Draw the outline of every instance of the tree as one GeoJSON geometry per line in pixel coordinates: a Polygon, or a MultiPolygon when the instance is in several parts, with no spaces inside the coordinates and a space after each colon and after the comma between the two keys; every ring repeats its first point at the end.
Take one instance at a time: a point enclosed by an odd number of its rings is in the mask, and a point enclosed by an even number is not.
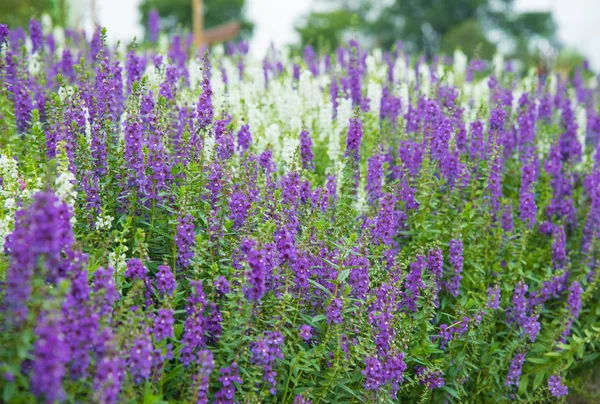
{"type": "MultiPolygon", "coordinates": [[[[139,8],[142,18],[143,27],[147,27],[148,16],[150,9],[156,9],[161,17],[161,28],[167,32],[172,32],[180,28],[188,29],[192,29],[192,14],[191,10],[192,4],[191,0],[143,0],[140,4],[139,8]]],[[[253,24],[245,18],[245,0],[204,0],[204,24],[205,28],[211,28],[224,23],[234,20],[238,20],[241,24],[241,36],[249,36],[252,32],[253,24]]]]}
{"type": "Polygon", "coordinates": [[[295,29],[298,33],[300,37],[300,47],[303,49],[306,45],[310,45],[320,50],[325,52],[334,50],[343,42],[346,36],[367,26],[367,17],[368,11],[372,6],[369,0],[322,0],[317,4],[325,6],[325,10],[313,11],[303,18],[296,24],[295,29]]]}
{"type": "Polygon", "coordinates": [[[309,14],[303,22],[296,26],[296,30],[299,34],[302,47],[309,45],[324,52],[330,52],[334,50],[343,39],[343,35],[351,25],[353,14],[347,10],[341,9],[330,12],[316,12],[309,14]]]}
{"type": "Polygon", "coordinates": [[[53,2],[50,0],[0,0],[0,22],[5,23],[12,29],[13,29],[19,26],[27,28],[31,17],[33,16],[39,19],[44,12],[52,15],[53,7],[53,2]]]}
{"type": "MultiPolygon", "coordinates": [[[[551,41],[555,41],[556,26],[550,13],[518,13],[512,10],[513,0],[379,0],[365,1],[357,0],[349,7],[347,0],[322,0],[327,4],[336,6],[337,10],[344,10],[356,14],[360,23],[358,32],[380,47],[389,48],[398,40],[402,40],[406,49],[415,52],[422,52],[430,56],[441,50],[449,51],[448,46],[459,39],[469,41],[468,48],[474,50],[478,44],[482,50],[494,45],[488,37],[488,32],[496,31],[515,45],[520,41],[526,41],[535,37],[545,38],[551,41]]],[[[313,37],[323,36],[338,39],[348,28],[339,27],[339,15],[334,10],[326,13],[311,13],[304,24],[296,28],[304,44],[315,40],[306,36],[311,32],[313,37]]]]}
{"type": "Polygon", "coordinates": [[[442,38],[439,50],[446,54],[451,54],[459,47],[468,57],[472,57],[476,54],[483,59],[491,59],[496,52],[496,46],[487,39],[478,21],[470,19],[453,28],[442,38]]]}

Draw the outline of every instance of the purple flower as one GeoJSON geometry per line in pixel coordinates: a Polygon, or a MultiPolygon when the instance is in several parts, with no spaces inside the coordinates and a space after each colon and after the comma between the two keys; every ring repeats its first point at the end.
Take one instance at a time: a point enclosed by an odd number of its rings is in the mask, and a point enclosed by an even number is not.
{"type": "Polygon", "coordinates": [[[30,90],[25,80],[18,79],[14,86],[14,93],[15,115],[17,126],[17,132],[21,134],[29,130],[31,123],[32,112],[34,108],[30,90]]]}
{"type": "Polygon", "coordinates": [[[195,375],[194,384],[197,391],[196,402],[198,404],[206,404],[210,401],[208,400],[209,384],[209,378],[215,366],[213,353],[208,350],[203,350],[198,353],[198,361],[199,369],[197,374],[195,375]]]}
{"type": "Polygon", "coordinates": [[[327,319],[329,324],[333,323],[336,324],[341,324],[343,320],[342,316],[342,312],[343,304],[340,298],[333,298],[330,302],[326,309],[326,313],[327,319]]]}
{"type": "Polygon", "coordinates": [[[360,106],[362,94],[361,93],[361,73],[359,65],[359,53],[358,42],[355,40],[350,40],[349,43],[350,63],[348,67],[348,72],[350,88],[350,91],[354,107],[355,106],[360,106]]]}
{"type": "Polygon", "coordinates": [[[119,300],[119,294],[116,288],[114,280],[114,270],[110,267],[98,267],[94,274],[94,281],[95,303],[99,311],[102,316],[110,316],[113,310],[114,303],[119,300]]]}
{"type": "Polygon", "coordinates": [[[184,334],[182,340],[183,350],[182,348],[181,359],[186,367],[195,359],[195,353],[197,349],[204,345],[205,339],[204,334],[206,326],[203,314],[207,304],[206,297],[203,290],[202,281],[190,281],[190,286],[192,291],[187,301],[186,308],[186,318],[184,326],[184,334]]]}
{"type": "Polygon", "coordinates": [[[457,327],[454,332],[459,337],[467,333],[468,331],[468,327],[470,319],[466,316],[464,316],[462,322],[458,323],[457,327]]]}
{"type": "Polygon", "coordinates": [[[430,249],[428,253],[427,260],[427,267],[431,272],[437,280],[441,279],[443,272],[443,254],[441,248],[436,248],[434,249],[430,249]]]}
{"type": "Polygon", "coordinates": [[[0,24],[0,47],[5,43],[7,42],[7,39],[9,35],[9,31],[7,25],[5,24],[0,24]]]}
{"type": "Polygon", "coordinates": [[[445,383],[442,370],[432,371],[428,369],[420,367],[417,367],[416,374],[419,384],[427,386],[428,389],[432,390],[443,387],[445,383]]]}
{"type": "Polygon", "coordinates": [[[232,120],[232,117],[223,113],[222,118],[214,122],[214,131],[215,139],[217,147],[217,154],[220,160],[225,160],[229,158],[233,155],[235,150],[234,139],[232,130],[230,124],[232,120]]]}
{"type": "Polygon", "coordinates": [[[397,290],[384,283],[375,291],[376,299],[369,308],[369,321],[373,327],[375,338],[375,344],[380,355],[383,355],[390,350],[391,342],[395,335],[395,329],[393,325],[394,314],[397,309],[397,290]]]}
{"type": "Polygon", "coordinates": [[[283,335],[277,331],[265,332],[264,336],[252,345],[253,361],[258,364],[270,364],[277,359],[283,359],[283,355],[281,351],[281,348],[283,344],[283,335]]]}
{"type": "Polygon", "coordinates": [[[204,56],[203,63],[203,70],[202,93],[200,96],[197,106],[197,111],[198,125],[200,129],[203,129],[212,123],[213,119],[212,93],[209,76],[210,74],[210,68],[207,54],[204,56]]]}
{"type": "Polygon", "coordinates": [[[90,299],[91,291],[88,280],[87,268],[84,268],[85,259],[81,253],[77,252],[73,257],[71,264],[73,271],[70,288],[61,307],[61,325],[69,351],[69,357],[71,361],[69,368],[71,378],[84,378],[88,376],[88,368],[91,361],[90,352],[97,337],[99,322],[99,315],[95,311],[90,299]]]}
{"type": "Polygon", "coordinates": [[[310,134],[307,130],[303,130],[300,134],[300,149],[303,169],[310,169],[314,168],[313,156],[312,145],[312,140],[310,134]]]}
{"type": "Polygon", "coordinates": [[[311,325],[303,324],[304,325],[300,326],[300,330],[299,334],[302,339],[306,342],[308,342],[312,337],[312,333],[311,335],[312,329],[311,325]]]}
{"type": "Polygon", "coordinates": [[[399,389],[399,384],[403,383],[404,379],[403,373],[408,368],[404,361],[404,353],[400,352],[399,354],[395,355],[390,355],[384,365],[384,377],[387,382],[391,382],[392,388],[392,397],[396,398],[395,397],[399,389]]]}
{"type": "Polygon", "coordinates": [[[139,258],[132,258],[127,261],[126,265],[125,276],[128,278],[134,279],[145,280],[147,273],[147,269],[139,258]]]}
{"type": "Polygon", "coordinates": [[[535,314],[527,317],[523,322],[522,326],[526,335],[528,335],[532,343],[535,342],[536,338],[539,333],[541,326],[538,320],[539,314],[535,314]]]}
{"type": "Polygon", "coordinates": [[[232,192],[229,203],[230,217],[234,222],[234,229],[240,229],[245,223],[249,212],[252,207],[252,197],[246,193],[239,189],[239,185],[235,185],[236,190],[232,192]]]}
{"type": "Polygon", "coordinates": [[[148,15],[148,22],[147,29],[149,40],[154,43],[157,42],[160,31],[160,17],[158,11],[155,9],[151,9],[148,15]]]}
{"type": "Polygon", "coordinates": [[[135,383],[139,383],[149,378],[151,372],[153,348],[151,340],[147,334],[143,334],[134,340],[129,353],[128,366],[131,374],[135,383]]]}
{"type": "Polygon", "coordinates": [[[417,302],[420,295],[420,291],[424,286],[422,279],[423,270],[425,267],[425,257],[422,255],[417,255],[415,261],[410,264],[410,271],[405,279],[404,284],[406,290],[403,294],[403,304],[410,312],[417,312],[417,302]]]}
{"type": "Polygon", "coordinates": [[[139,116],[131,117],[130,115],[125,122],[125,158],[128,168],[128,187],[134,187],[138,192],[140,192],[145,183],[144,150],[143,152],[144,141],[143,126],[139,116]]]}
{"type": "Polygon", "coordinates": [[[344,263],[344,265],[351,268],[348,280],[348,282],[352,288],[352,295],[359,299],[364,300],[369,289],[369,261],[367,257],[363,255],[358,251],[353,251],[357,254],[351,254],[348,259],[344,263]]]}
{"type": "Polygon", "coordinates": [[[522,282],[518,282],[514,288],[512,302],[512,306],[508,312],[507,310],[507,315],[511,314],[511,321],[515,321],[516,323],[521,325],[524,324],[527,319],[527,303],[526,294],[528,290],[528,285],[522,282]]]}
{"type": "Polygon", "coordinates": [[[350,118],[350,122],[347,134],[347,144],[346,151],[345,155],[351,157],[355,161],[360,161],[360,151],[361,141],[363,134],[363,127],[362,122],[359,117],[350,118]]]}
{"type": "Polygon", "coordinates": [[[521,353],[517,353],[514,357],[511,362],[510,366],[505,383],[505,385],[509,387],[512,386],[518,387],[520,383],[521,372],[522,370],[522,366],[525,360],[525,354],[521,353]]]}
{"type": "Polygon", "coordinates": [[[92,37],[90,43],[90,53],[92,62],[95,62],[97,58],[98,54],[99,54],[103,47],[103,43],[102,38],[101,29],[98,25],[92,35],[92,37]]]}
{"type": "Polygon", "coordinates": [[[495,286],[494,288],[488,287],[488,300],[486,306],[487,307],[492,309],[493,310],[498,310],[500,302],[500,286],[495,286]]]}
{"type": "Polygon", "coordinates": [[[126,60],[127,82],[127,88],[128,94],[131,94],[132,88],[134,82],[139,82],[144,74],[145,66],[145,62],[143,58],[135,54],[135,50],[132,49],[128,52],[126,60]]]}
{"type": "Polygon", "coordinates": [[[19,210],[16,214],[14,231],[7,238],[5,247],[10,257],[10,265],[7,271],[4,302],[9,311],[14,317],[17,323],[25,320],[27,315],[27,302],[30,298],[32,287],[31,283],[35,270],[43,258],[43,276],[47,281],[54,282],[66,277],[70,268],[64,260],[62,255],[70,252],[74,241],[74,237],[70,221],[71,213],[67,205],[63,204],[53,192],[39,192],[34,195],[32,204],[25,210],[19,210]]]}
{"type": "Polygon", "coordinates": [[[187,268],[190,264],[190,260],[194,257],[194,253],[192,249],[195,243],[195,234],[193,216],[189,213],[178,219],[177,232],[175,239],[178,249],[177,263],[183,268],[187,268]]]}
{"type": "Polygon", "coordinates": [[[480,120],[473,122],[470,124],[471,130],[471,139],[469,147],[469,152],[471,160],[480,159],[484,157],[484,152],[485,146],[483,138],[483,124],[480,120]]]}
{"type": "Polygon", "coordinates": [[[35,331],[37,339],[34,345],[33,359],[30,384],[32,391],[38,398],[43,399],[48,403],[52,403],[56,401],[63,401],[65,397],[62,382],[66,372],[66,365],[69,360],[69,351],[65,341],[65,336],[59,322],[57,313],[49,312],[42,312],[39,317],[35,331]]]}
{"type": "Polygon", "coordinates": [[[294,404],[312,404],[312,401],[305,398],[300,394],[301,395],[297,395],[294,399],[294,404]]]}
{"type": "Polygon", "coordinates": [[[109,404],[115,404],[118,400],[119,395],[123,381],[125,377],[125,360],[115,354],[110,355],[102,355],[97,364],[97,370],[94,379],[94,396],[98,402],[109,404]]]}
{"type": "Polygon", "coordinates": [[[173,273],[168,265],[161,265],[158,267],[158,271],[156,275],[156,285],[158,290],[167,294],[170,295],[175,291],[177,285],[174,277],[173,273]]]}
{"type": "Polygon", "coordinates": [[[568,394],[568,389],[563,383],[562,379],[560,375],[551,375],[548,381],[548,388],[551,394],[555,397],[560,397],[564,396],[568,394]]]}
{"type": "Polygon", "coordinates": [[[574,318],[578,317],[581,309],[582,303],[581,299],[582,289],[580,283],[574,280],[569,288],[569,296],[567,302],[569,310],[569,314],[574,318]]]}
{"type": "Polygon", "coordinates": [[[502,214],[501,223],[503,230],[507,233],[508,233],[512,232],[514,228],[514,224],[513,215],[512,205],[508,204],[504,207],[502,214]]]}
{"type": "Polygon", "coordinates": [[[224,295],[230,292],[230,285],[225,276],[219,276],[215,282],[214,285],[216,289],[220,294],[224,295]]]}
{"type": "Polygon", "coordinates": [[[563,224],[554,228],[554,238],[552,246],[552,256],[554,267],[559,269],[562,268],[566,259],[566,237],[563,224]]]}
{"type": "Polygon", "coordinates": [[[492,110],[490,114],[489,125],[489,129],[490,133],[499,131],[504,128],[504,122],[506,115],[506,113],[500,105],[492,110]]]}
{"type": "Polygon", "coordinates": [[[453,335],[452,331],[448,329],[448,325],[446,324],[442,324],[441,323],[439,332],[440,346],[441,349],[444,349],[448,342],[449,342],[453,339],[453,335]]]}
{"type": "Polygon", "coordinates": [[[382,194],[381,188],[382,188],[384,156],[380,153],[374,155],[368,159],[368,163],[366,183],[366,190],[368,195],[368,199],[370,204],[374,204],[378,202],[382,194]]]}
{"type": "Polygon", "coordinates": [[[266,280],[269,268],[267,262],[267,250],[252,248],[247,252],[247,260],[250,269],[247,276],[248,278],[248,284],[245,290],[246,298],[250,300],[261,300],[266,292],[266,280]]]}
{"type": "Polygon", "coordinates": [[[29,32],[32,44],[32,53],[35,53],[39,51],[43,51],[44,47],[44,41],[41,22],[32,18],[31,18],[29,22],[29,32]]]}
{"type": "Polygon", "coordinates": [[[580,283],[574,280],[569,288],[569,295],[567,301],[568,310],[569,310],[567,321],[565,328],[562,333],[562,342],[566,342],[566,337],[570,334],[573,323],[578,317],[581,309],[582,302],[581,298],[582,290],[580,283]]]}
{"type": "Polygon", "coordinates": [[[500,173],[500,157],[498,147],[494,141],[489,159],[489,168],[488,189],[490,193],[492,209],[492,213],[496,213],[500,208],[500,200],[502,197],[502,185],[500,173]]]}
{"type": "Polygon", "coordinates": [[[383,367],[379,359],[374,356],[370,356],[365,359],[365,369],[361,372],[365,377],[365,390],[370,391],[377,391],[385,383],[383,367]]]}
{"type": "Polygon", "coordinates": [[[249,148],[252,141],[251,131],[250,133],[249,125],[242,125],[240,129],[237,134],[238,140],[238,150],[243,153],[247,151],[248,151],[249,148]]]}
{"type": "Polygon", "coordinates": [[[452,272],[449,276],[449,280],[446,285],[450,293],[456,298],[459,294],[460,282],[462,279],[462,272],[464,259],[463,256],[463,244],[461,239],[452,239],[449,244],[450,248],[450,253],[449,262],[452,267],[452,272]]]}
{"type": "Polygon", "coordinates": [[[156,338],[159,341],[165,338],[173,338],[173,333],[174,317],[173,319],[174,311],[171,309],[159,309],[157,314],[154,320],[154,327],[153,331],[156,338]]]}
{"type": "Polygon", "coordinates": [[[237,363],[233,362],[231,366],[222,368],[220,370],[220,375],[219,380],[222,384],[222,388],[215,394],[215,404],[230,404],[234,403],[235,393],[235,387],[233,383],[242,383],[243,381],[240,376],[237,363]]]}

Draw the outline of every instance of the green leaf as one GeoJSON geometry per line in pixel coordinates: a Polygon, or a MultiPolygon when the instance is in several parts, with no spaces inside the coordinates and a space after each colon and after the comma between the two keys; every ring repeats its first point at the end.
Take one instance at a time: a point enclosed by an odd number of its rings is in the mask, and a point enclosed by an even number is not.
{"type": "Polygon", "coordinates": [[[541,371],[539,371],[534,378],[533,387],[534,392],[541,384],[545,376],[545,372],[541,371]]]}
{"type": "Polygon", "coordinates": [[[341,271],[338,276],[338,281],[341,282],[345,281],[348,277],[350,273],[351,269],[346,269],[342,271],[341,271]]]}
{"type": "Polygon", "coordinates": [[[321,314],[314,316],[312,319],[313,322],[316,323],[326,319],[326,315],[324,314],[321,314]]]}
{"type": "Polygon", "coordinates": [[[544,364],[548,362],[547,358],[528,358],[527,361],[536,364],[544,364]]]}
{"type": "Polygon", "coordinates": [[[523,394],[527,392],[527,388],[529,383],[529,376],[523,376],[520,381],[520,385],[518,390],[519,394],[523,394]]]}
{"type": "Polygon", "coordinates": [[[460,396],[456,390],[446,385],[442,386],[442,389],[457,399],[460,399],[460,396]]]}
{"type": "Polygon", "coordinates": [[[329,295],[331,295],[331,292],[325,287],[319,283],[311,279],[308,279],[309,283],[316,287],[320,289],[329,295]]]}

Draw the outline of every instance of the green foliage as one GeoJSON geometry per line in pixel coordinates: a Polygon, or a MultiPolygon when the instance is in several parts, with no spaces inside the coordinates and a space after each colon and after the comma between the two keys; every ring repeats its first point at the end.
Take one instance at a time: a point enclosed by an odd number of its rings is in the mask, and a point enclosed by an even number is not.
{"type": "Polygon", "coordinates": [[[453,28],[443,36],[440,46],[440,51],[446,54],[451,55],[456,49],[460,49],[464,53],[470,58],[477,56],[486,60],[490,60],[496,52],[496,46],[487,39],[480,26],[477,20],[470,19],[453,28]]]}
{"type": "MultiPolygon", "coordinates": [[[[161,29],[168,33],[172,33],[183,28],[191,31],[192,25],[192,4],[191,0],[143,0],[139,6],[142,25],[147,28],[149,10],[156,9],[161,17],[161,29]]],[[[224,23],[236,20],[241,23],[241,35],[244,37],[251,35],[253,28],[253,23],[248,20],[245,15],[245,8],[246,0],[204,0],[204,28],[208,29],[224,23]]]]}
{"type": "Polygon", "coordinates": [[[310,45],[321,52],[331,52],[335,50],[339,44],[343,42],[343,38],[348,29],[351,25],[353,14],[347,10],[342,9],[329,12],[313,12],[308,15],[305,20],[296,26],[296,30],[300,36],[300,42],[303,46],[310,45]]]}
{"type": "Polygon", "coordinates": [[[0,20],[11,28],[13,29],[19,26],[23,27],[27,29],[31,16],[37,16],[38,20],[44,12],[45,13],[53,14],[55,1],[49,0],[2,0],[0,3],[0,20]]]}
{"type": "Polygon", "coordinates": [[[355,14],[360,22],[357,28],[358,34],[365,37],[368,43],[390,49],[397,41],[402,41],[406,49],[412,52],[421,52],[430,57],[436,52],[443,51],[451,54],[458,45],[470,56],[480,44],[481,57],[493,54],[494,44],[487,37],[487,33],[492,30],[499,31],[516,46],[537,37],[555,41],[556,25],[550,13],[518,13],[512,10],[512,0],[447,0],[443,1],[431,0],[358,1],[350,2],[340,0],[322,1],[333,9],[326,12],[312,12],[296,29],[301,37],[301,45],[318,45],[320,37],[329,46],[334,47],[338,45],[342,37],[352,33],[352,27],[342,24],[350,14],[355,14]]]}

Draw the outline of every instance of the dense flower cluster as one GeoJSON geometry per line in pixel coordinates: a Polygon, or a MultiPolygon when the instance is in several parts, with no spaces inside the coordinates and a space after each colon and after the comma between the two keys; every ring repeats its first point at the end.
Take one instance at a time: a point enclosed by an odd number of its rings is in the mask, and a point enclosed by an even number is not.
{"type": "Polygon", "coordinates": [[[600,96],[599,80],[585,63],[570,74],[519,70],[498,54],[491,60],[469,60],[461,53],[413,58],[399,42],[390,50],[368,50],[354,38],[327,56],[307,46],[301,56],[273,49],[257,60],[244,42],[195,49],[192,35],[161,33],[170,23],[153,10],[150,14],[143,43],[108,46],[104,29],[90,34],[50,27],[32,18],[26,30],[0,25],[0,247],[0,391],[5,402],[267,402],[449,402],[534,401],[568,394],[567,386],[579,392],[598,365],[600,226],[600,96]]]}

